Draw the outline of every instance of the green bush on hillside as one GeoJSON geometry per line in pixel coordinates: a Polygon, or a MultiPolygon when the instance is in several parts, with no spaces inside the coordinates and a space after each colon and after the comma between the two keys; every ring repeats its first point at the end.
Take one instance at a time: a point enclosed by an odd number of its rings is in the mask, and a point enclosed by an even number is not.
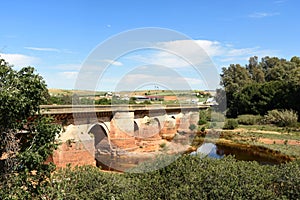
{"type": "Polygon", "coordinates": [[[238,121],[235,119],[230,119],[226,120],[224,127],[222,128],[224,129],[232,129],[230,130],[237,128],[238,126],[238,121]]]}
{"type": "Polygon", "coordinates": [[[275,109],[275,110],[268,111],[268,112],[264,119],[266,123],[276,124],[277,125],[282,127],[286,127],[288,126],[292,127],[297,125],[298,117],[297,113],[295,111],[291,110],[279,110],[275,109]]]}

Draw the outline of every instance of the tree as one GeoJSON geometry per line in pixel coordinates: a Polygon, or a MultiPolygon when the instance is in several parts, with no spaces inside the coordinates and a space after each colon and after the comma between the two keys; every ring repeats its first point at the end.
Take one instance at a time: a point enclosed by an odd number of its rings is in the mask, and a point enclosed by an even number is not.
{"type": "Polygon", "coordinates": [[[6,157],[4,167],[1,172],[1,179],[0,190],[13,190],[17,188],[16,195],[20,198],[28,198],[32,193],[39,194],[39,185],[45,181],[50,174],[52,166],[45,164],[45,160],[51,155],[52,151],[56,148],[55,137],[59,132],[59,127],[51,124],[51,120],[42,117],[39,113],[41,104],[46,103],[49,96],[45,82],[41,76],[35,73],[34,67],[25,67],[18,71],[14,70],[5,60],[0,58],[0,132],[0,158],[4,153],[6,157]]]}
{"type": "Polygon", "coordinates": [[[252,81],[249,73],[246,68],[238,64],[232,64],[227,68],[222,68],[223,73],[221,75],[221,84],[224,88],[226,93],[227,103],[228,110],[227,115],[232,117],[236,117],[239,113],[239,112],[236,106],[238,103],[237,99],[236,99],[234,94],[238,92],[245,86],[251,83],[252,81]]]}
{"type": "MultiPolygon", "coordinates": [[[[259,63],[257,56],[249,58],[249,64],[244,67],[237,64],[236,65],[232,64],[227,68],[223,68],[221,76],[221,84],[226,94],[227,104],[227,116],[232,117],[242,114],[266,114],[268,110],[277,109],[292,109],[300,112],[299,104],[296,99],[299,99],[300,77],[300,57],[294,57],[289,61],[275,57],[263,57],[259,63]]],[[[224,102],[224,99],[220,98],[223,90],[219,90],[217,94],[217,102],[220,103],[224,102]]]]}

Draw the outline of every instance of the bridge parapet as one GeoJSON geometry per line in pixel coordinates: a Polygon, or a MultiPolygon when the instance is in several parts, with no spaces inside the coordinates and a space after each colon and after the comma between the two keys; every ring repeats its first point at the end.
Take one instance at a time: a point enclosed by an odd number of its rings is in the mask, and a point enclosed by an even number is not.
{"type": "Polygon", "coordinates": [[[178,110],[185,110],[206,109],[210,107],[210,105],[195,105],[191,104],[177,105],[159,105],[161,104],[155,105],[156,104],[150,105],[134,105],[136,104],[130,105],[131,104],[127,105],[44,105],[40,106],[42,114],[54,114],[65,113],[63,114],[72,113],[93,112],[103,112],[112,111],[116,112],[129,111],[129,112],[146,110],[161,110],[163,109],[167,111],[178,110]]]}

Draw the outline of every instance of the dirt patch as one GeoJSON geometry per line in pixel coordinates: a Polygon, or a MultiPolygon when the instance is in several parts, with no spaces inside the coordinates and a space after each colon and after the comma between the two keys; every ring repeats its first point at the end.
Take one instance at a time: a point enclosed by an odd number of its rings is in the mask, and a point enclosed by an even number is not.
{"type": "Polygon", "coordinates": [[[290,140],[274,139],[264,138],[260,138],[258,141],[265,144],[281,144],[292,145],[296,145],[300,146],[300,141],[296,140],[290,140]]]}
{"type": "Polygon", "coordinates": [[[280,135],[285,134],[287,133],[283,133],[274,131],[269,131],[259,130],[255,130],[251,132],[260,133],[273,134],[280,135]]]}

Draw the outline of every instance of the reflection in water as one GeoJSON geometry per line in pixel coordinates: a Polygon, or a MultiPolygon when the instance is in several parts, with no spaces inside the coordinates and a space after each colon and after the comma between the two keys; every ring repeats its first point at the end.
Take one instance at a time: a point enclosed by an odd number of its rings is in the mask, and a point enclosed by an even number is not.
{"type": "MultiPolygon", "coordinates": [[[[252,161],[256,161],[261,164],[273,165],[278,164],[285,161],[281,161],[275,158],[270,155],[265,154],[265,155],[260,154],[254,149],[248,148],[250,149],[241,149],[236,147],[230,146],[218,145],[211,143],[204,143],[195,151],[189,155],[197,155],[203,158],[207,156],[211,158],[221,159],[226,155],[233,155],[237,160],[252,161]]],[[[98,166],[105,170],[119,171],[122,172],[129,170],[144,162],[146,162],[150,160],[154,160],[156,155],[151,153],[147,154],[143,153],[143,155],[139,154],[135,154],[130,156],[123,157],[119,157],[113,156],[106,154],[103,155],[97,154],[96,159],[97,157],[97,166],[98,166]]]]}
{"type": "Polygon", "coordinates": [[[222,158],[224,157],[224,153],[222,151],[218,150],[217,146],[215,144],[211,143],[205,143],[203,144],[195,151],[190,154],[193,155],[200,155],[202,157],[209,156],[207,157],[216,158],[222,158]]]}
{"type": "Polygon", "coordinates": [[[198,155],[202,157],[209,156],[207,157],[215,158],[219,159],[224,157],[226,155],[234,155],[237,160],[252,161],[256,161],[261,164],[265,164],[272,165],[281,163],[280,161],[267,155],[264,156],[259,154],[253,150],[250,149],[246,150],[228,146],[218,145],[211,143],[204,143],[194,152],[193,152],[189,155],[198,155]]]}

